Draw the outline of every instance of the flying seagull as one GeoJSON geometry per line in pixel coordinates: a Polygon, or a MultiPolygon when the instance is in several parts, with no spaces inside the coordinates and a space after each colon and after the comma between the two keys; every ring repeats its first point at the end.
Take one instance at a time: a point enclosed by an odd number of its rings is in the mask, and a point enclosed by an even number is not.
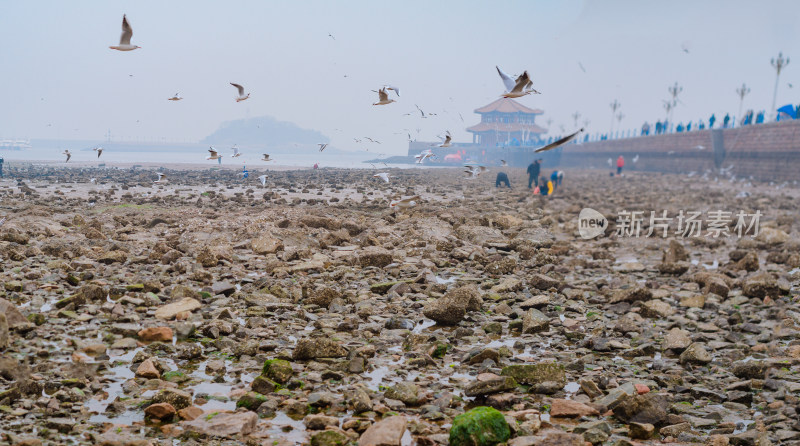
{"type": "Polygon", "coordinates": [[[541,93],[532,88],[532,82],[527,72],[526,71],[515,80],[513,80],[506,74],[496,66],[496,68],[506,88],[506,92],[502,96],[506,98],[518,98],[532,93],[539,94],[541,93]]]}
{"type": "Polygon", "coordinates": [[[257,178],[261,181],[262,187],[265,187],[267,178],[267,175],[262,175],[257,178]]]}
{"type": "Polygon", "coordinates": [[[435,156],[430,149],[428,149],[415,156],[416,162],[418,164],[422,164],[425,159],[430,157],[434,157],[435,156]]]}
{"type": "Polygon", "coordinates": [[[250,93],[244,94],[244,87],[241,85],[234,83],[229,83],[236,88],[237,88],[238,93],[238,97],[236,98],[236,102],[240,102],[248,99],[250,95],[250,93]]]}
{"type": "Polygon", "coordinates": [[[421,197],[417,195],[411,197],[399,200],[395,200],[390,202],[390,208],[409,208],[415,206],[420,199],[421,201],[421,197]]]}
{"type": "Polygon", "coordinates": [[[372,105],[386,105],[396,101],[392,99],[389,99],[386,91],[386,87],[382,88],[378,91],[379,99],[380,100],[372,105]]]}
{"type": "Polygon", "coordinates": [[[220,159],[224,156],[223,155],[219,155],[217,151],[212,147],[211,147],[208,150],[211,156],[207,157],[207,160],[215,160],[220,159]]]}
{"type": "Polygon", "coordinates": [[[475,178],[488,170],[488,168],[484,166],[480,165],[465,165],[465,172],[467,178],[475,178]]]}
{"type": "Polygon", "coordinates": [[[97,184],[97,182],[96,178],[91,178],[90,181],[91,184],[97,184]]]}
{"type": "Polygon", "coordinates": [[[164,184],[168,182],[164,173],[157,173],[158,177],[158,179],[154,181],[153,180],[153,184],[164,184]]]}
{"type": "Polygon", "coordinates": [[[427,118],[423,110],[422,111],[416,103],[415,106],[420,113],[422,118],[427,118]]]}
{"type": "Polygon", "coordinates": [[[538,153],[546,151],[551,150],[565,144],[576,137],[580,133],[585,129],[582,128],[577,131],[571,134],[552,143],[540,148],[535,150],[535,153],[538,153]]]}
{"type": "Polygon", "coordinates": [[[233,158],[241,156],[241,153],[240,153],[238,148],[237,145],[235,145],[231,148],[233,152],[232,158],[233,156],[233,158]]]}
{"type": "Polygon", "coordinates": [[[505,160],[501,160],[501,166],[503,167],[507,167],[508,165],[507,161],[505,160]]]}
{"type": "Polygon", "coordinates": [[[274,160],[270,158],[269,154],[263,154],[262,162],[263,161],[268,161],[266,162],[272,161],[274,160]]]}
{"type": "Polygon", "coordinates": [[[98,159],[101,155],[104,149],[101,147],[96,147],[92,149],[97,152],[97,157],[98,159]]]}
{"type": "Polygon", "coordinates": [[[180,97],[179,93],[177,93],[172,97],[167,99],[170,101],[178,101],[183,99],[184,98],[180,97]]]}
{"type": "Polygon", "coordinates": [[[120,41],[118,46],[109,46],[110,49],[121,51],[131,51],[140,48],[139,46],[135,45],[131,45],[130,42],[133,32],[131,27],[127,20],[126,15],[123,15],[122,28],[122,33],[120,37],[120,41]]]}
{"type": "Polygon", "coordinates": [[[381,173],[374,174],[373,177],[375,178],[379,178],[383,179],[386,183],[389,183],[389,174],[386,172],[379,172],[381,173]]]}
{"type": "Polygon", "coordinates": [[[705,148],[705,147],[701,145],[698,145],[693,148],[699,150],[704,150],[705,148]]]}
{"type": "Polygon", "coordinates": [[[636,154],[632,160],[633,163],[637,163],[639,159],[639,155],[637,153],[637,156],[636,154]]]}
{"type": "Polygon", "coordinates": [[[443,147],[441,148],[450,147],[451,145],[451,136],[449,131],[447,131],[445,141],[440,145],[437,147],[443,147]]]}
{"type": "Polygon", "coordinates": [[[390,85],[385,86],[386,89],[394,91],[398,97],[400,96],[399,91],[399,87],[394,86],[390,85]]]}
{"type": "Polygon", "coordinates": [[[319,152],[321,152],[329,145],[326,143],[320,143],[318,144],[319,148],[319,152]]]}
{"type": "Polygon", "coordinates": [[[69,150],[67,149],[65,149],[64,152],[61,153],[67,156],[65,157],[67,157],[65,162],[69,162],[70,158],[71,158],[71,154],[69,150]]]}

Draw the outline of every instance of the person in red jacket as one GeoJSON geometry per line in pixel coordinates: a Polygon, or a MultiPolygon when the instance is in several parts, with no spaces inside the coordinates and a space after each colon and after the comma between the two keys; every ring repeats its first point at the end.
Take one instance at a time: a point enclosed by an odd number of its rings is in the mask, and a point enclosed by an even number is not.
{"type": "Polygon", "coordinates": [[[617,167],[617,175],[620,175],[625,163],[624,160],[624,158],[621,154],[618,158],[616,163],[617,167]]]}

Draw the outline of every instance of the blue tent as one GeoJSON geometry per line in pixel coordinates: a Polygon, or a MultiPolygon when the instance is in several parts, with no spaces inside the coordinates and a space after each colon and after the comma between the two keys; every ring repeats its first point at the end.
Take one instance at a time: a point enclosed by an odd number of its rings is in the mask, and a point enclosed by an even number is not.
{"type": "Polygon", "coordinates": [[[797,119],[797,111],[793,105],[789,104],[786,105],[777,109],[778,115],[778,120],[782,119],[781,118],[781,114],[785,114],[793,119],[797,119]]]}

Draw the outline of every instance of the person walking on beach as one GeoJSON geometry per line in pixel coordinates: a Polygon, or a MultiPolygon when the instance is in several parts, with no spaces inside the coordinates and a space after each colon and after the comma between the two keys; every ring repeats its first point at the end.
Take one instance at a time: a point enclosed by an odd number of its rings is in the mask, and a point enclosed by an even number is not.
{"type": "Polygon", "coordinates": [[[502,172],[497,173],[496,182],[496,187],[500,187],[502,185],[500,184],[504,184],[510,189],[511,189],[510,182],[508,177],[506,173],[502,172]]]}
{"type": "Polygon", "coordinates": [[[563,180],[564,172],[559,170],[554,170],[556,171],[553,171],[550,178],[552,183],[553,183],[554,191],[559,186],[560,186],[563,180]]]}
{"type": "Polygon", "coordinates": [[[540,163],[541,159],[533,161],[527,168],[527,173],[529,177],[528,188],[531,189],[534,182],[535,182],[536,186],[539,186],[538,178],[540,173],[541,167],[540,163]]]}
{"type": "Polygon", "coordinates": [[[624,158],[621,154],[616,161],[617,171],[617,175],[620,175],[625,164],[624,159],[624,158]]]}

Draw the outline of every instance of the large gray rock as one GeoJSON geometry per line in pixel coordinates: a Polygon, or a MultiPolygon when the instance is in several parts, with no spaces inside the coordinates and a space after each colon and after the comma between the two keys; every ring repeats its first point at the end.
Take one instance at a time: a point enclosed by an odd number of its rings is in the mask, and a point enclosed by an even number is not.
{"type": "Polygon", "coordinates": [[[358,442],[358,446],[399,446],[406,429],[407,422],[404,416],[390,416],[370,426],[361,436],[358,442]]]}
{"type": "Polygon", "coordinates": [[[535,333],[548,330],[549,326],[549,318],[541,312],[534,308],[530,308],[523,318],[523,334],[535,333]]]}
{"type": "Polygon", "coordinates": [[[613,409],[614,414],[617,418],[626,423],[634,422],[641,423],[647,423],[655,425],[663,424],[667,417],[667,411],[669,407],[669,401],[666,395],[652,392],[642,395],[628,395],[622,398],[620,402],[613,409]]]}
{"type": "Polygon", "coordinates": [[[219,413],[215,415],[213,412],[199,417],[191,421],[185,421],[180,424],[187,432],[191,432],[212,437],[234,437],[240,434],[244,436],[253,432],[258,422],[258,416],[255,412],[247,411],[248,412],[224,413],[219,413]]]}
{"type": "Polygon", "coordinates": [[[692,343],[680,356],[680,364],[689,364],[704,365],[710,363],[712,360],[711,354],[706,350],[704,344],[700,343],[692,343]]]}
{"type": "Polygon", "coordinates": [[[293,359],[298,360],[303,360],[321,358],[330,358],[345,357],[348,351],[337,342],[332,339],[323,337],[317,338],[304,338],[297,341],[297,344],[293,352],[293,359]]]}
{"type": "Polygon", "coordinates": [[[5,315],[7,326],[9,330],[23,331],[27,331],[33,328],[34,326],[16,307],[14,304],[4,299],[0,298],[0,313],[5,315]]]}
{"type": "Polygon", "coordinates": [[[440,298],[427,303],[423,309],[423,314],[427,317],[442,325],[456,325],[461,321],[468,311],[479,311],[483,303],[477,286],[473,285],[468,285],[453,289],[440,298]]]}

